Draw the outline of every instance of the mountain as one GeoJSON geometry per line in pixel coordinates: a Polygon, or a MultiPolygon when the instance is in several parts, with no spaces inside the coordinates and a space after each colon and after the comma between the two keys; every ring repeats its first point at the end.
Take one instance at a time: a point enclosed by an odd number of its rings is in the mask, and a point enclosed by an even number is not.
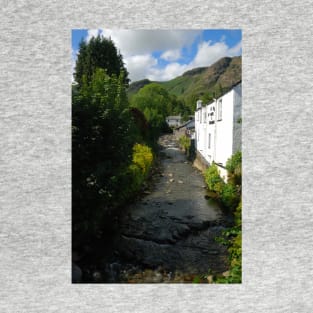
{"type": "Polygon", "coordinates": [[[147,79],[131,83],[128,90],[128,94],[130,97],[146,85],[152,83],[157,83],[169,92],[169,93],[178,97],[178,99],[183,100],[186,106],[188,106],[193,111],[195,106],[196,100],[201,99],[205,102],[209,101],[215,97],[218,97],[232,88],[231,87],[240,81],[241,81],[241,65],[242,63],[241,56],[237,57],[226,57],[222,58],[212,65],[208,67],[203,67],[195,68],[186,72],[180,76],[168,81],[158,82],[153,82],[147,79]]]}

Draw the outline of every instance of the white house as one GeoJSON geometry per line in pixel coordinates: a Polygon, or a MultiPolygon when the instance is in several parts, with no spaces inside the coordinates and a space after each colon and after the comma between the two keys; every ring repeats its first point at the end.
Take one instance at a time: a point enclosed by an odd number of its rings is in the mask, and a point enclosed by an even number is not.
{"type": "Polygon", "coordinates": [[[236,152],[241,150],[241,118],[242,96],[242,86],[240,81],[231,90],[209,104],[203,105],[201,100],[197,100],[197,108],[195,114],[195,143],[197,151],[209,166],[214,162],[218,167],[221,176],[226,180],[227,178],[227,172],[225,168],[227,160],[236,152]]]}
{"type": "Polygon", "coordinates": [[[170,116],[166,117],[166,121],[169,126],[172,127],[177,127],[181,125],[181,117],[180,115],[178,116],[170,116]]]}

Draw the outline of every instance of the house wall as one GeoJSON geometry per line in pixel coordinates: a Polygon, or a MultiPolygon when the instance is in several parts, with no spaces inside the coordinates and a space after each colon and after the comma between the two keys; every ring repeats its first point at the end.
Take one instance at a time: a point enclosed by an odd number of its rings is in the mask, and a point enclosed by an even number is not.
{"type": "Polygon", "coordinates": [[[233,107],[234,95],[234,91],[232,90],[223,96],[224,97],[219,98],[217,102],[220,100],[222,101],[222,119],[216,122],[216,132],[215,139],[216,137],[215,154],[214,161],[217,163],[221,163],[224,167],[228,158],[232,155],[233,147],[233,127],[234,111],[233,107]]]}
{"type": "Polygon", "coordinates": [[[171,127],[177,127],[181,125],[181,117],[177,117],[171,118],[173,117],[170,117],[166,118],[166,120],[167,124],[171,127]]]}
{"type": "Polygon", "coordinates": [[[233,143],[232,154],[233,154],[238,151],[241,151],[242,143],[242,120],[241,122],[242,114],[242,85],[240,84],[234,87],[234,108],[233,129],[233,143]]]}
{"type": "Polygon", "coordinates": [[[241,117],[241,105],[242,101],[241,96],[241,84],[239,84],[230,91],[209,105],[203,106],[197,105],[198,108],[195,114],[196,149],[206,161],[209,165],[214,161],[215,163],[223,165],[218,167],[222,177],[226,180],[227,174],[225,167],[227,161],[231,156],[232,154],[241,149],[241,123],[237,123],[241,117]],[[221,117],[219,113],[218,115],[220,103],[221,101],[221,117]]]}

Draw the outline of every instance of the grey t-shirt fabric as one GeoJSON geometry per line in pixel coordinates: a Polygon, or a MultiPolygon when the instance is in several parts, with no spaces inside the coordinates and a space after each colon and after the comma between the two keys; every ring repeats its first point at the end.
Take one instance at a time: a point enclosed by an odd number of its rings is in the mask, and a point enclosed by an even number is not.
{"type": "Polygon", "coordinates": [[[313,304],[312,296],[312,199],[312,152],[313,124],[312,103],[312,18],[313,10],[311,1],[262,1],[210,2],[197,0],[189,2],[177,1],[91,1],[13,1],[3,0],[1,4],[0,90],[1,94],[0,114],[1,118],[0,205],[1,209],[0,246],[0,312],[172,312],[268,312],[279,313],[311,312],[313,304]],[[71,285],[71,38],[71,28],[99,28],[123,29],[179,29],[240,28],[243,32],[243,209],[243,283],[238,285],[99,285],[71,285]]]}

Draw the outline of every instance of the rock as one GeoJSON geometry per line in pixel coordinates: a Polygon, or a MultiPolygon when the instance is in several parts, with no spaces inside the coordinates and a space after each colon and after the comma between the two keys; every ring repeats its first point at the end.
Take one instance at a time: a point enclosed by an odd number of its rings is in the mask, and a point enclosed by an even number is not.
{"type": "Polygon", "coordinates": [[[226,271],[221,274],[225,277],[229,277],[230,273],[230,271],[226,271]]]}
{"type": "Polygon", "coordinates": [[[154,274],[156,275],[152,278],[152,282],[155,283],[161,283],[163,280],[163,275],[161,273],[158,272],[154,274]]]}
{"type": "Polygon", "coordinates": [[[208,275],[207,278],[208,283],[213,283],[213,275],[208,275]]]}
{"type": "Polygon", "coordinates": [[[151,192],[147,190],[146,189],[143,193],[147,195],[151,194],[151,192]]]}
{"type": "Polygon", "coordinates": [[[92,275],[95,282],[100,282],[102,280],[102,276],[100,272],[96,271],[92,274],[92,275]]]}
{"type": "Polygon", "coordinates": [[[173,205],[173,202],[169,202],[171,201],[167,202],[169,205],[173,205]]]}
{"type": "Polygon", "coordinates": [[[82,278],[82,272],[79,266],[78,266],[74,263],[72,263],[72,281],[73,283],[77,283],[81,282],[82,278]]]}
{"type": "Polygon", "coordinates": [[[175,181],[174,179],[170,179],[169,182],[171,182],[171,183],[175,181]]]}
{"type": "Polygon", "coordinates": [[[171,173],[168,174],[169,177],[173,177],[173,174],[171,173]]]}
{"type": "Polygon", "coordinates": [[[183,184],[183,181],[179,180],[178,181],[179,184],[183,184]]]}

